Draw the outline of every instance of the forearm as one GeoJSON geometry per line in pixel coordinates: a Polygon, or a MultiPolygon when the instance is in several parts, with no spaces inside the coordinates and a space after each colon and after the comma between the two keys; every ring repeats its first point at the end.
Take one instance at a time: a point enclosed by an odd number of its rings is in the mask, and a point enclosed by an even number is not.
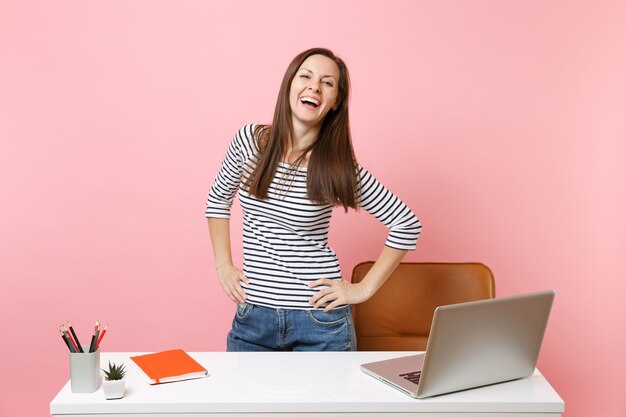
{"type": "Polygon", "coordinates": [[[311,297],[309,303],[316,308],[324,307],[324,311],[329,311],[338,306],[344,304],[357,304],[368,300],[380,288],[402,260],[407,251],[392,248],[385,246],[375,263],[360,283],[353,284],[342,280],[319,279],[310,283],[308,287],[313,288],[320,286],[326,286],[326,288],[321,290],[311,297]]]}
{"type": "Polygon", "coordinates": [[[215,267],[218,268],[222,266],[228,266],[233,264],[232,260],[230,238],[230,224],[229,219],[219,218],[208,218],[208,223],[212,244],[215,262],[215,267]]]}
{"type": "Polygon", "coordinates": [[[373,296],[376,292],[384,283],[391,274],[406,255],[407,251],[396,249],[386,246],[385,245],[378,258],[359,285],[362,285],[368,299],[373,296]]]}
{"type": "Polygon", "coordinates": [[[248,280],[245,276],[242,271],[234,266],[232,261],[230,241],[230,224],[228,219],[220,218],[208,218],[208,222],[213,248],[217,276],[220,284],[229,298],[236,303],[241,303],[245,302],[246,294],[241,285],[241,282],[248,284],[248,280]]]}

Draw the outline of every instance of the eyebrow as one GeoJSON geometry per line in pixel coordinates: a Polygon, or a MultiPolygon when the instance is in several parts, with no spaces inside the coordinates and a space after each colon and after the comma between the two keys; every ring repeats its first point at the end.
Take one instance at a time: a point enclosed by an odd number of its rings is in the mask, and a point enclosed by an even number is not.
{"type": "MultiPolygon", "coordinates": [[[[323,75],[322,78],[326,78],[329,77],[334,79],[335,80],[336,80],[335,76],[334,76],[330,74],[326,74],[328,75],[323,75]]],[[[300,68],[300,70],[305,70],[312,74],[313,74],[313,71],[309,70],[311,69],[306,68],[302,67],[304,68],[300,68]]]]}

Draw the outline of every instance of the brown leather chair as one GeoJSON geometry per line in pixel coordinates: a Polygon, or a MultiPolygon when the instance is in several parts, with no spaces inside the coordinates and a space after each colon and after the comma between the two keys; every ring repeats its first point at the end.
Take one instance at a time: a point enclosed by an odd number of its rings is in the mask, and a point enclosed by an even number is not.
{"type": "MultiPolygon", "coordinates": [[[[479,263],[407,263],[400,264],[374,296],[365,302],[353,305],[353,317],[357,340],[357,350],[366,351],[422,351],[426,349],[427,342],[434,311],[437,306],[495,297],[495,282],[492,272],[486,265],[479,263]]],[[[352,283],[359,283],[374,263],[370,261],[356,265],[352,274],[352,283]]]]}

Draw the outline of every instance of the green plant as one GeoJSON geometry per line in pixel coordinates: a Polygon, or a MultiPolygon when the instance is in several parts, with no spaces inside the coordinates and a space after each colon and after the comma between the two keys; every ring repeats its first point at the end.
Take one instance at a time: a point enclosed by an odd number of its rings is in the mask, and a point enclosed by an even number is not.
{"type": "Polygon", "coordinates": [[[103,369],[104,372],[106,376],[106,380],[111,380],[109,381],[117,380],[121,380],[125,375],[126,371],[124,365],[124,364],[119,365],[119,366],[114,363],[112,364],[109,360],[109,367],[108,371],[103,369]]]}

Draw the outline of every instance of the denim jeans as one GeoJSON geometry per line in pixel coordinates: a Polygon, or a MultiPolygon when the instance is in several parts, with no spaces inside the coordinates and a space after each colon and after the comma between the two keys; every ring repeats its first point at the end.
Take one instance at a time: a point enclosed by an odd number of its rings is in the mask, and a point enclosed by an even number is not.
{"type": "Polygon", "coordinates": [[[356,349],[356,339],[353,326],[350,306],[341,307],[328,312],[321,310],[305,310],[277,309],[244,303],[239,304],[232,324],[232,328],[227,337],[227,351],[350,351],[356,349]]]}

